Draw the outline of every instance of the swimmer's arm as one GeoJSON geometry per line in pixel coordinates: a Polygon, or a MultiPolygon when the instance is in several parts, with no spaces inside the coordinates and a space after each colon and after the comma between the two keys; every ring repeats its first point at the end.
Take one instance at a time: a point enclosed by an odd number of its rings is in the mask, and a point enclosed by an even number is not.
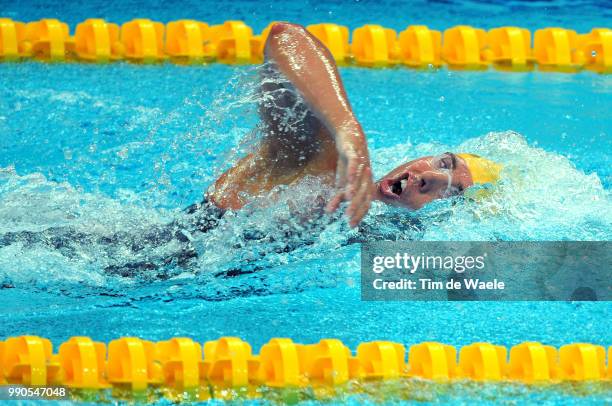
{"type": "Polygon", "coordinates": [[[374,186],[365,136],[360,124],[354,115],[336,67],[335,61],[327,48],[301,26],[285,23],[277,23],[271,28],[265,49],[266,59],[274,61],[275,65],[292,83],[301,94],[311,109],[332,135],[339,155],[336,169],[337,185],[341,190],[329,203],[327,208],[330,212],[336,210],[342,201],[351,201],[346,212],[352,226],[357,225],[369,210],[374,186]]]}

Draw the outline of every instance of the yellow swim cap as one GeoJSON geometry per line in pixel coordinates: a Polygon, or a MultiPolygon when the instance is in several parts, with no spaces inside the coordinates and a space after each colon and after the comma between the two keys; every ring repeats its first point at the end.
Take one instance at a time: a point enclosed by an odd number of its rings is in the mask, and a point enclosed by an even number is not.
{"type": "Polygon", "coordinates": [[[493,184],[499,179],[502,166],[494,162],[474,154],[462,153],[456,155],[464,160],[471,174],[474,185],[490,183],[493,184]]]}
{"type": "MultiPolygon", "coordinates": [[[[493,184],[499,180],[500,174],[502,167],[501,165],[489,160],[474,154],[465,153],[457,154],[457,156],[463,159],[471,173],[472,179],[474,185],[493,184]]],[[[490,188],[486,189],[478,189],[468,188],[464,194],[465,196],[478,201],[491,195],[492,191],[490,188]]]]}

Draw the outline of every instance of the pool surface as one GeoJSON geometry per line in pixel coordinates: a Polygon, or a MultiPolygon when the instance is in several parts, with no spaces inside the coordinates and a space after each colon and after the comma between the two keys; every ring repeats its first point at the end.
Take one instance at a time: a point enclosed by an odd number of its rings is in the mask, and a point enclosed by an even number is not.
{"type": "MultiPolygon", "coordinates": [[[[437,341],[458,346],[484,340],[509,347],[527,340],[558,346],[577,341],[612,346],[611,302],[411,302],[361,302],[359,288],[360,246],[347,243],[357,234],[342,220],[334,221],[289,253],[276,253],[274,244],[244,238],[251,229],[282,240],[278,223],[290,215],[285,199],[273,207],[225,216],[217,230],[196,237],[199,257],[195,265],[118,277],[103,270],[131,259],[127,253],[101,245],[76,243],[63,251],[42,244],[11,244],[0,248],[0,338],[31,333],[51,339],[55,346],[73,336],[89,336],[104,343],[124,335],[157,341],[183,335],[201,342],[236,335],[258,348],[273,337],[291,337],[295,342],[312,343],[328,337],[340,338],[350,348],[369,340],[390,340],[410,345],[424,341],[437,341]],[[260,271],[235,277],[218,277],[219,272],[246,265],[260,271]]],[[[57,227],[98,234],[135,233],[179,219],[185,207],[199,200],[210,183],[251,145],[257,118],[255,93],[256,67],[207,66],[46,64],[28,63],[0,63],[0,232],[39,231],[57,227]]],[[[352,105],[367,134],[375,177],[381,176],[404,160],[450,150],[473,152],[504,162],[505,180],[485,204],[438,202],[416,213],[406,213],[375,205],[362,227],[374,230],[370,237],[425,240],[608,241],[612,238],[611,172],[612,132],[612,76],[592,74],[518,73],[342,68],[341,73],[352,105]]],[[[273,2],[234,2],[216,15],[208,2],[195,2],[176,8],[164,2],[123,2],[120,8],[97,2],[59,5],[52,2],[2,2],[0,14],[23,22],[51,16],[73,24],[96,15],[119,24],[139,15],[165,22],[183,17],[215,23],[228,19],[243,19],[257,31],[273,20],[285,19],[305,24],[330,21],[354,27],[373,22],[397,29],[418,21],[440,30],[461,23],[485,28],[516,24],[531,29],[557,25],[585,32],[610,22],[610,9],[593,2],[513,2],[485,5],[478,2],[416,2],[410,6],[393,2],[310,2],[306,16],[296,2],[280,12],[273,2]]],[[[490,389],[490,401],[511,399],[555,403],[582,402],[586,404],[611,402],[610,387],[592,392],[574,388],[531,393],[521,386],[490,389]]],[[[317,182],[311,179],[284,194],[290,199],[307,201],[317,182]]],[[[460,403],[472,399],[479,390],[466,385],[445,400],[460,403]]],[[[401,398],[408,401],[436,401],[431,398],[401,398]]],[[[153,250],[144,257],[161,255],[153,250]]]]}

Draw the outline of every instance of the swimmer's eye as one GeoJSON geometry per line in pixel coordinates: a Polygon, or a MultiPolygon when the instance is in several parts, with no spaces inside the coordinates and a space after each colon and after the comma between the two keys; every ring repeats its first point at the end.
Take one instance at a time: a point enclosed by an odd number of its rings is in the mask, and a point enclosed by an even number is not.
{"type": "Polygon", "coordinates": [[[455,168],[455,162],[456,162],[453,154],[449,152],[448,152],[441,156],[438,160],[438,165],[440,169],[442,169],[451,170],[455,168]]]}

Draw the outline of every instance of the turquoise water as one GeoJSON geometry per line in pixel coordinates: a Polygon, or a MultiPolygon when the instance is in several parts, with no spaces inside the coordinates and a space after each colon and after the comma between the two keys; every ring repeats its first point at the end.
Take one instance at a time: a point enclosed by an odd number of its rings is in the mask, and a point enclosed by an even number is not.
{"type": "MultiPolygon", "coordinates": [[[[201,257],[188,269],[169,267],[153,274],[143,272],[127,277],[106,274],[103,268],[130,260],[128,253],[101,245],[75,244],[70,251],[53,249],[46,245],[14,244],[0,248],[0,298],[3,308],[0,338],[31,333],[50,338],[56,347],[71,336],[84,335],[106,342],[126,334],[156,340],[185,335],[202,342],[226,335],[240,336],[257,348],[276,335],[308,343],[335,336],[354,349],[360,342],[377,339],[392,340],[409,345],[423,341],[439,341],[458,346],[484,340],[508,346],[532,339],[556,346],[578,341],[612,345],[611,303],[371,303],[359,301],[359,244],[346,244],[355,235],[342,220],[333,222],[290,253],[275,253],[273,244],[250,241],[241,236],[254,227],[271,237],[282,235],[277,222],[289,216],[286,200],[306,201],[320,186],[314,179],[286,191],[277,206],[227,216],[216,231],[194,237],[201,257]],[[252,260],[262,271],[232,278],[214,277],[218,273],[252,260]]],[[[118,232],[137,233],[181,217],[181,209],[199,199],[213,179],[248,148],[256,122],[253,68],[215,65],[200,67],[20,63],[0,66],[0,234],[63,227],[103,235],[118,232]]],[[[396,238],[434,240],[610,240],[612,229],[610,153],[612,149],[610,110],[612,77],[590,74],[470,72],[420,72],[404,69],[372,70],[344,67],[341,72],[349,97],[367,135],[376,177],[403,161],[426,154],[460,150],[479,153],[504,162],[506,177],[493,196],[483,204],[441,202],[416,213],[398,212],[375,204],[365,226],[396,238]],[[423,226],[409,227],[417,217],[423,226]]],[[[609,11],[587,2],[572,15],[561,3],[513,3],[508,6],[460,3],[452,14],[446,4],[434,3],[431,10],[418,2],[413,11],[438,29],[463,21],[485,27],[519,21],[528,28],[554,24],[585,30],[609,21],[609,11]],[[485,24],[484,9],[492,10],[485,24]]],[[[306,23],[323,20],[327,12],[352,26],[371,20],[399,29],[402,20],[388,3],[315,4],[307,20],[298,19],[298,7],[289,4],[284,18],[306,23]],[[363,7],[373,12],[363,16],[363,7]]],[[[0,14],[24,20],[54,15],[72,23],[95,14],[87,4],[65,10],[50,3],[14,4],[4,1],[0,14]]],[[[193,4],[193,15],[175,8],[133,3],[119,8],[97,8],[108,20],[125,21],[142,9],[144,15],[164,21],[185,16],[207,20],[209,10],[193,4]]],[[[282,17],[266,4],[239,3],[224,11],[228,17],[243,17],[255,27],[282,17]]],[[[551,402],[602,401],[609,395],[586,399],[578,390],[562,396],[555,391],[543,397],[551,402]]],[[[492,399],[509,399],[513,390],[492,390],[492,399]]],[[[452,401],[466,401],[474,394],[460,389],[452,401]]],[[[153,257],[160,254],[153,249],[142,254],[153,257]]]]}

